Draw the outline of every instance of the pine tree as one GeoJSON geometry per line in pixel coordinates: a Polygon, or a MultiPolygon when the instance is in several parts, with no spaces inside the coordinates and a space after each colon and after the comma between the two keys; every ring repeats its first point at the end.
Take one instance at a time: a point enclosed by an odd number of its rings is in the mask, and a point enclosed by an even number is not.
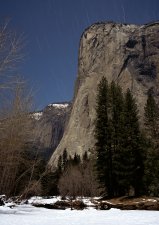
{"type": "Polygon", "coordinates": [[[122,174],[121,178],[121,182],[125,187],[126,191],[130,190],[131,185],[134,189],[135,193],[135,195],[139,195],[142,189],[142,181],[144,169],[143,166],[143,160],[142,153],[143,155],[142,144],[142,138],[139,127],[138,114],[137,106],[135,100],[132,95],[129,89],[128,89],[126,93],[125,99],[124,110],[124,127],[125,129],[123,147],[121,153],[122,160],[120,165],[122,174]]]}
{"type": "Polygon", "coordinates": [[[122,159],[121,156],[122,147],[124,136],[124,131],[125,133],[124,126],[124,121],[123,117],[124,113],[123,114],[124,101],[122,91],[120,87],[113,81],[111,84],[110,90],[111,106],[110,104],[111,110],[111,133],[112,131],[111,143],[113,155],[112,156],[112,162],[113,166],[112,169],[113,173],[113,177],[114,195],[119,196],[121,193],[122,188],[120,188],[120,183],[119,178],[120,180],[119,173],[119,166],[122,159]]]}
{"type": "Polygon", "coordinates": [[[159,110],[154,98],[152,94],[150,92],[148,95],[147,101],[145,107],[145,124],[149,134],[152,138],[159,138],[157,137],[158,135],[159,118],[159,110]]]}
{"type": "Polygon", "coordinates": [[[85,161],[89,161],[89,160],[88,156],[87,151],[85,151],[82,158],[84,162],[85,161]]]}
{"type": "Polygon", "coordinates": [[[77,165],[81,163],[81,160],[80,155],[79,155],[75,153],[74,155],[73,162],[74,165],[77,165]]]}
{"type": "Polygon", "coordinates": [[[61,154],[58,159],[58,162],[57,169],[59,172],[60,174],[62,171],[62,159],[61,154]]]}
{"type": "Polygon", "coordinates": [[[113,196],[112,172],[112,154],[110,141],[111,139],[110,125],[108,115],[109,106],[108,93],[108,86],[107,81],[105,77],[103,77],[98,86],[97,101],[96,113],[97,115],[95,127],[96,148],[97,155],[96,168],[97,172],[98,180],[101,185],[106,191],[108,196],[111,197],[113,196]]]}
{"type": "Polygon", "coordinates": [[[68,156],[66,148],[65,148],[63,152],[62,159],[62,169],[64,170],[66,168],[68,160],[68,156]]]}
{"type": "Polygon", "coordinates": [[[159,190],[159,152],[158,148],[159,144],[158,142],[159,132],[159,127],[158,129],[159,123],[159,112],[158,105],[157,105],[153,96],[152,93],[149,93],[145,107],[145,123],[146,133],[149,140],[149,145],[147,151],[145,163],[145,181],[147,189],[147,192],[152,195],[158,196],[159,190]]]}

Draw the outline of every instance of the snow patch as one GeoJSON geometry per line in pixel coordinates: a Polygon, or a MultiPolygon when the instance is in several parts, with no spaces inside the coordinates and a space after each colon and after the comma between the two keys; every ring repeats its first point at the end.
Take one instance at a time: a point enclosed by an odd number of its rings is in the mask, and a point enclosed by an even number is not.
{"type": "Polygon", "coordinates": [[[59,109],[66,108],[70,105],[67,103],[63,103],[65,104],[49,104],[48,107],[53,107],[59,109]]]}
{"type": "Polygon", "coordinates": [[[62,197],[58,196],[53,197],[55,196],[49,198],[45,198],[37,196],[30,198],[28,201],[29,204],[34,204],[32,203],[37,204],[52,204],[56,203],[56,202],[61,200],[61,198],[62,197]]]}
{"type": "Polygon", "coordinates": [[[36,113],[32,113],[31,116],[33,118],[36,120],[40,120],[43,115],[43,112],[34,112],[36,113]]]}
{"type": "Polygon", "coordinates": [[[148,202],[157,202],[157,200],[155,199],[147,199],[148,202]]]}

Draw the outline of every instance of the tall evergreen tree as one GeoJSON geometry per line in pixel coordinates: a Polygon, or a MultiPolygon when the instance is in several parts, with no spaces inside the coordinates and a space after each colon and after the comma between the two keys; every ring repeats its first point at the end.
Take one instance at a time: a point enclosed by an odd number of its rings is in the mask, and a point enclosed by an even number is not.
{"type": "Polygon", "coordinates": [[[121,166],[123,175],[123,183],[125,187],[129,190],[131,185],[134,189],[135,193],[135,195],[139,195],[142,189],[142,181],[144,170],[143,166],[142,147],[142,137],[139,128],[138,113],[137,106],[135,100],[132,95],[131,91],[128,89],[126,93],[125,99],[124,110],[124,125],[125,129],[123,147],[121,157],[123,158],[121,162],[121,166]]]}
{"type": "Polygon", "coordinates": [[[147,151],[145,163],[145,181],[147,189],[148,194],[154,195],[157,196],[159,195],[159,146],[159,140],[158,142],[159,134],[159,112],[158,105],[157,105],[153,96],[152,93],[149,93],[145,107],[145,123],[146,133],[149,140],[149,145],[147,151]]]}
{"type": "Polygon", "coordinates": [[[124,101],[122,91],[120,87],[113,81],[111,84],[110,89],[110,96],[111,102],[110,100],[111,114],[111,130],[112,134],[111,136],[112,156],[112,162],[113,168],[112,166],[113,176],[113,181],[114,191],[114,195],[120,195],[121,193],[122,188],[120,188],[119,171],[119,165],[122,159],[121,158],[121,154],[123,141],[125,129],[124,131],[124,117],[123,119],[124,113],[123,114],[124,101]]]}
{"type": "Polygon", "coordinates": [[[100,82],[98,86],[97,101],[96,113],[97,115],[95,127],[96,148],[97,156],[96,166],[98,178],[98,180],[104,189],[105,187],[106,189],[107,195],[110,197],[114,196],[113,195],[113,189],[112,178],[113,180],[112,173],[112,154],[110,142],[111,137],[110,139],[111,134],[110,129],[110,125],[108,115],[109,102],[108,97],[108,86],[107,81],[105,77],[103,77],[100,82]]]}
{"type": "Polygon", "coordinates": [[[145,124],[149,134],[152,138],[158,138],[158,134],[159,118],[159,112],[158,105],[157,105],[153,96],[151,92],[150,94],[149,92],[147,100],[145,107],[145,115],[144,113],[145,119],[145,124]]]}

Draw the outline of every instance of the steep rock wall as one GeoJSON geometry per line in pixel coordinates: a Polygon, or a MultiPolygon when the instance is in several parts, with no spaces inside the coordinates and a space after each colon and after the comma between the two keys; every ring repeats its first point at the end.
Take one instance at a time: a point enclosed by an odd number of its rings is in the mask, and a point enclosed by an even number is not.
{"type": "Polygon", "coordinates": [[[35,112],[31,114],[31,120],[32,120],[31,124],[32,140],[30,140],[30,141],[36,149],[38,149],[39,154],[43,157],[47,159],[49,158],[54,151],[58,145],[63,135],[66,124],[67,124],[71,108],[71,104],[69,103],[58,103],[54,104],[50,104],[41,111],[39,112],[35,112]]]}
{"type": "Polygon", "coordinates": [[[110,22],[106,23],[97,23],[88,28],[83,34],[80,42],[78,68],[78,75],[75,87],[75,92],[73,104],[69,122],[62,139],[51,158],[49,163],[52,167],[56,166],[59,155],[63,153],[64,149],[67,149],[69,155],[73,156],[75,152],[81,155],[86,151],[90,152],[95,150],[93,149],[95,141],[94,138],[94,126],[96,114],[95,110],[96,100],[96,94],[97,86],[102,77],[105,76],[110,83],[114,79],[122,88],[125,91],[130,88],[135,97],[140,108],[140,120],[142,120],[143,111],[148,92],[151,91],[158,102],[159,88],[159,28],[159,24],[158,22],[141,26],[133,25],[118,24],[110,22]]]}

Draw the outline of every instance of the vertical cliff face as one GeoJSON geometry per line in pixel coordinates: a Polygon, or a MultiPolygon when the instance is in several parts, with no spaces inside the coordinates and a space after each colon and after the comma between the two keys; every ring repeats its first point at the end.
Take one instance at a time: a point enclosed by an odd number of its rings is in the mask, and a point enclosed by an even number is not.
{"type": "Polygon", "coordinates": [[[51,158],[50,163],[52,166],[56,165],[59,155],[66,149],[70,155],[74,155],[75,152],[81,155],[86,151],[90,152],[93,151],[93,147],[95,142],[94,137],[94,125],[96,114],[95,110],[96,100],[96,94],[97,86],[102,77],[105,76],[110,83],[113,80],[117,82],[125,92],[129,87],[134,95],[140,108],[140,119],[142,120],[143,111],[148,92],[151,91],[156,97],[156,101],[159,94],[159,42],[158,38],[159,34],[159,24],[158,22],[141,26],[133,25],[126,25],[109,22],[110,23],[101,23],[95,24],[88,28],[82,35],[80,43],[78,69],[78,75],[75,87],[75,92],[73,105],[69,122],[62,139],[51,158]]]}
{"type": "Polygon", "coordinates": [[[32,140],[30,140],[33,144],[39,151],[40,154],[46,158],[49,158],[59,143],[63,135],[65,127],[68,121],[70,111],[71,107],[70,103],[59,103],[57,104],[50,104],[41,111],[39,112],[35,112],[31,114],[32,122],[31,124],[32,126],[31,130],[32,134],[32,140]]]}

